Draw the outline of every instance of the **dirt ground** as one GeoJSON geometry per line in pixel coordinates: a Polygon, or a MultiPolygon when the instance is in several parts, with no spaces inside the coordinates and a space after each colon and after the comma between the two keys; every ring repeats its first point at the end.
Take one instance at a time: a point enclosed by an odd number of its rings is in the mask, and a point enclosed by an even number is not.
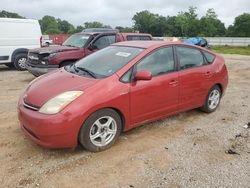
{"type": "Polygon", "coordinates": [[[213,114],[206,114],[196,110],[183,113],[139,127],[121,135],[120,139],[113,147],[106,151],[98,153],[90,153],[80,148],[72,149],[50,150],[42,148],[24,137],[19,126],[16,107],[19,95],[34,77],[27,72],[20,72],[8,69],[3,64],[0,68],[0,187],[109,187],[126,187],[130,188],[147,187],[250,187],[250,130],[242,127],[250,121],[250,56],[230,55],[224,55],[229,71],[230,83],[219,108],[213,114]]]}

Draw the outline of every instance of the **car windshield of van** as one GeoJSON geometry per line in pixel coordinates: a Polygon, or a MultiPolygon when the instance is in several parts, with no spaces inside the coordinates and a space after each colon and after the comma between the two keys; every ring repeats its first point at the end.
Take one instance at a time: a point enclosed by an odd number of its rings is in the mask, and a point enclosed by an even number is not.
{"type": "Polygon", "coordinates": [[[83,47],[86,43],[88,40],[90,36],[91,35],[73,35],[67,39],[62,45],[64,46],[79,47],[83,47]]]}
{"type": "Polygon", "coordinates": [[[97,79],[101,79],[110,76],[115,73],[128,63],[142,52],[145,49],[132,47],[118,46],[109,46],[90,55],[80,60],[74,64],[65,67],[65,70],[74,74],[76,74],[82,76],[91,77],[97,79]]]}

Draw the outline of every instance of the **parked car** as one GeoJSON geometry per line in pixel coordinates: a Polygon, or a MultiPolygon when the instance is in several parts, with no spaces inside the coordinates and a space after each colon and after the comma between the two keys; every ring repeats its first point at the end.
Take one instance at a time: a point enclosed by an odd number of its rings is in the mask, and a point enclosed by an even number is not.
{"type": "Polygon", "coordinates": [[[184,39],[183,42],[190,44],[196,45],[199,46],[206,48],[209,48],[209,45],[206,39],[205,38],[195,37],[196,38],[192,38],[184,39]]]}
{"type": "Polygon", "coordinates": [[[49,35],[42,35],[42,47],[51,46],[49,45],[53,44],[53,39],[52,41],[49,37],[49,35]]]}
{"type": "MultiPolygon", "coordinates": [[[[34,49],[29,51],[28,60],[26,64],[26,67],[29,72],[36,76],[39,76],[46,73],[50,71],[73,63],[80,59],[81,59],[94,52],[108,46],[113,43],[122,41],[131,40],[152,40],[152,36],[150,34],[138,33],[121,33],[114,31],[109,31],[105,30],[102,32],[99,30],[95,32],[84,32],[73,35],[64,42],[62,46],[57,46],[49,47],[34,49]]],[[[94,31],[89,29],[88,31],[94,31]]]]}
{"type": "Polygon", "coordinates": [[[18,70],[25,70],[25,63],[27,59],[28,50],[30,49],[37,48],[41,47],[42,37],[40,26],[37,20],[27,19],[0,18],[0,64],[4,64],[9,67],[14,67],[18,70]]]}
{"type": "Polygon", "coordinates": [[[200,108],[205,112],[209,113],[215,111],[219,105],[220,101],[226,90],[228,82],[227,70],[223,58],[203,48],[178,42],[172,43],[157,41],[128,41],[115,44],[86,57],[76,63],[39,77],[31,83],[21,96],[18,105],[18,115],[22,129],[31,140],[45,147],[54,148],[75,147],[79,143],[88,150],[95,152],[105,150],[115,143],[121,132],[126,131],[147,122],[153,121],[174,114],[196,108],[200,108]]]}

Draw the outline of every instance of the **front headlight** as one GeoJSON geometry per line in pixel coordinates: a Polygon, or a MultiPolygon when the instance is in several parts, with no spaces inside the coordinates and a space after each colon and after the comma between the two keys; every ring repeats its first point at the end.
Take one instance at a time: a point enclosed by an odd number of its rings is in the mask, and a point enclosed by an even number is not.
{"type": "Polygon", "coordinates": [[[63,93],[62,93],[53,98],[48,101],[41,107],[39,111],[40,113],[49,114],[55,114],[59,112],[70,103],[83,94],[83,91],[68,91],[63,93]]]}

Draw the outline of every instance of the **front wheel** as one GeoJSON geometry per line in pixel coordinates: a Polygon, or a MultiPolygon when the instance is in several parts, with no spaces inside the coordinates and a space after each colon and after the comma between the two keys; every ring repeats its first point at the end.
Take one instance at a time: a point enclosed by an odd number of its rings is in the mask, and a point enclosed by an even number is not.
{"type": "Polygon", "coordinates": [[[217,85],[215,85],[209,92],[206,98],[206,100],[204,104],[201,108],[201,110],[205,112],[210,113],[216,110],[219,105],[221,97],[221,90],[219,86],[217,85]]]}
{"type": "Polygon", "coordinates": [[[107,108],[107,109],[100,110],[94,113],[85,121],[80,130],[79,135],[79,141],[82,146],[86,149],[90,151],[95,152],[102,151],[111,147],[115,142],[121,133],[122,123],[121,119],[119,115],[116,111],[107,108]]]}
{"type": "Polygon", "coordinates": [[[25,66],[27,59],[27,54],[20,54],[16,55],[16,56],[14,60],[14,65],[17,70],[22,71],[26,70],[25,66]]]}

